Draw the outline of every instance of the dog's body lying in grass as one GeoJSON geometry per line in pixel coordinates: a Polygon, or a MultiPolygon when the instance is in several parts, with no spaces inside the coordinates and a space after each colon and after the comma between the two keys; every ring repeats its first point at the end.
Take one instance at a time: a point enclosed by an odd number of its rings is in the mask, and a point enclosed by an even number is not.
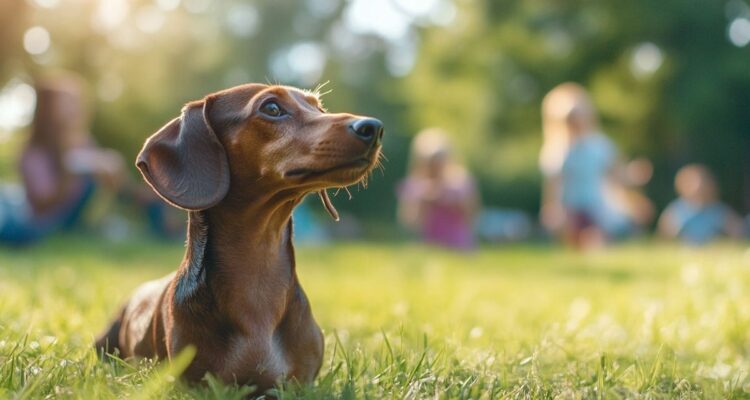
{"type": "Polygon", "coordinates": [[[146,181],[169,203],[189,211],[186,255],[176,273],[140,286],[106,333],[97,340],[96,347],[106,352],[119,352],[120,357],[172,357],[187,346],[196,347],[196,356],[183,375],[190,381],[198,381],[209,371],[226,382],[253,383],[263,391],[285,377],[305,383],[314,380],[322,362],[323,338],[296,275],[292,235],[291,212],[307,193],[318,192],[332,215],[336,215],[324,190],[329,187],[341,187],[361,181],[378,161],[383,126],[378,120],[346,114],[326,114],[316,95],[288,87],[248,84],[219,92],[185,106],[183,113],[147,140],[136,163],[146,181]]]}

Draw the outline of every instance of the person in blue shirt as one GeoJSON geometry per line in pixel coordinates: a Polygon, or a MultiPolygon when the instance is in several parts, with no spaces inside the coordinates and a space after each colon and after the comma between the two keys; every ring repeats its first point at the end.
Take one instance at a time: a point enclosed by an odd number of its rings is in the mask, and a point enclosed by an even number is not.
{"type": "Polygon", "coordinates": [[[653,214],[650,201],[631,188],[645,184],[651,177],[651,164],[644,160],[636,160],[626,166],[622,164],[616,146],[600,129],[596,110],[586,90],[576,83],[564,83],[553,89],[545,98],[542,105],[544,132],[544,142],[540,156],[540,167],[545,177],[541,215],[542,224],[551,232],[560,236],[566,244],[580,248],[597,247],[612,239],[624,237],[632,233],[640,226],[649,222],[653,214]]]}
{"type": "Polygon", "coordinates": [[[675,188],[679,197],[670,203],[661,215],[659,222],[659,232],[664,236],[670,238],[677,238],[686,243],[695,245],[704,244],[722,236],[737,238],[741,237],[743,233],[743,223],[740,217],[729,207],[720,201],[718,187],[712,174],[705,166],[697,164],[691,164],[679,169],[675,179],[675,188]]]}

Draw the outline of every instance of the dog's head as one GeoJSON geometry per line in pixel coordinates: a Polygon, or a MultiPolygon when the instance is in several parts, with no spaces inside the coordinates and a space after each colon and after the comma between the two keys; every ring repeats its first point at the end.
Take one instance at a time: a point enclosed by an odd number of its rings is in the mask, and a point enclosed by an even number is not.
{"type": "Polygon", "coordinates": [[[376,119],[341,113],[327,113],[315,94],[290,87],[248,84],[215,93],[183,107],[181,116],[171,121],[147,140],[137,159],[137,166],[145,179],[159,195],[175,206],[188,210],[204,210],[216,205],[226,198],[241,201],[280,195],[298,196],[317,190],[328,204],[325,188],[351,185],[362,179],[378,162],[383,132],[382,123],[376,119]]]}

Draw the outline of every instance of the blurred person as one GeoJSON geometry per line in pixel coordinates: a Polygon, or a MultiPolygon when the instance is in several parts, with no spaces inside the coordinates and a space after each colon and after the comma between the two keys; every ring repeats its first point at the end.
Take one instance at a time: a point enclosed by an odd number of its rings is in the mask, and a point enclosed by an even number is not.
{"type": "Polygon", "coordinates": [[[466,250],[474,247],[475,239],[472,225],[479,208],[479,197],[474,180],[465,167],[454,159],[447,137],[440,129],[430,128],[419,133],[412,142],[409,171],[407,177],[401,182],[397,191],[399,202],[398,216],[401,223],[408,228],[419,233],[425,242],[447,247],[466,250]]]}
{"type": "Polygon", "coordinates": [[[0,191],[0,243],[29,244],[58,230],[71,228],[80,218],[96,187],[102,187],[111,191],[117,190],[123,179],[123,161],[119,154],[112,150],[96,147],[87,130],[87,119],[82,82],[74,75],[63,75],[39,81],[36,86],[37,98],[35,111],[29,139],[22,151],[19,166],[22,186],[4,185],[0,191]]]}
{"type": "Polygon", "coordinates": [[[476,229],[480,238],[488,242],[494,243],[517,242],[529,239],[533,232],[533,221],[525,212],[517,209],[497,208],[490,207],[482,210],[477,220],[477,225],[476,229]]]}
{"type": "Polygon", "coordinates": [[[677,238],[689,244],[703,244],[724,235],[737,239],[743,235],[744,228],[742,219],[729,207],[720,201],[718,186],[711,172],[705,166],[698,164],[691,164],[679,169],[675,179],[675,189],[679,197],[668,205],[660,217],[658,227],[660,233],[664,236],[670,238],[677,238]]]}
{"type": "Polygon", "coordinates": [[[585,248],[601,246],[610,240],[630,235],[636,228],[649,222],[653,216],[653,208],[649,200],[634,188],[646,184],[650,179],[652,170],[650,162],[642,159],[636,160],[625,166],[621,165],[616,145],[600,130],[597,113],[588,93],[583,87],[574,83],[565,83],[556,87],[546,95],[542,103],[543,143],[540,155],[540,168],[544,176],[541,213],[541,221],[547,230],[562,237],[564,242],[574,247],[585,248]]]}
{"type": "Polygon", "coordinates": [[[316,245],[323,244],[329,241],[330,235],[325,226],[317,220],[310,205],[311,198],[308,195],[293,211],[292,217],[294,238],[297,243],[316,245]]]}

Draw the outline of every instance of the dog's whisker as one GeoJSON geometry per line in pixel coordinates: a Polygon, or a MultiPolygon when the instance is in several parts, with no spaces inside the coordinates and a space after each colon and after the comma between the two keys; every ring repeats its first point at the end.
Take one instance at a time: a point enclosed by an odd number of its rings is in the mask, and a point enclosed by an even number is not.
{"type": "Polygon", "coordinates": [[[317,84],[314,90],[314,92],[318,92],[331,81],[329,80],[326,81],[321,83],[319,83],[317,84]]]}
{"type": "Polygon", "coordinates": [[[330,83],[330,80],[328,80],[324,82],[319,84],[315,87],[314,92],[319,96],[317,97],[321,97],[331,92],[333,90],[331,89],[327,90],[325,93],[321,93],[321,91],[324,87],[330,83]]]}

